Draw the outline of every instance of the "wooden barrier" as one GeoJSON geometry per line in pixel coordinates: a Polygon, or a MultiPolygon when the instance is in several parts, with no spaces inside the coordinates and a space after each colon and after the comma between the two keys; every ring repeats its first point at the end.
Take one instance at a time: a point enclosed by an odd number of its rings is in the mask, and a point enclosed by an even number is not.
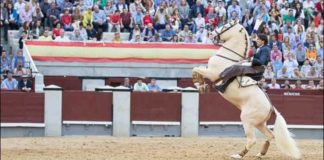
{"type": "Polygon", "coordinates": [[[42,93],[37,93],[15,92],[9,92],[1,91],[1,123],[44,123],[44,94],[42,93]]]}
{"type": "Polygon", "coordinates": [[[323,96],[319,95],[314,95],[294,96],[269,95],[274,105],[277,109],[283,115],[286,120],[288,124],[310,125],[323,125],[323,96]]]}
{"type": "Polygon", "coordinates": [[[104,92],[93,92],[71,91],[64,91],[63,94],[62,110],[63,114],[63,121],[112,121],[112,93],[104,92]]]}
{"type": "Polygon", "coordinates": [[[181,94],[179,93],[162,93],[142,92],[133,92],[131,95],[131,120],[134,121],[173,121],[180,122],[181,120],[181,94]]]}
{"type": "MultiPolygon", "coordinates": [[[[288,124],[313,125],[323,125],[323,95],[313,95],[291,96],[286,96],[278,94],[271,94],[269,96],[272,102],[279,112],[283,115],[286,120],[288,124]]],[[[200,121],[240,121],[240,111],[234,106],[221,97],[218,93],[207,93],[209,94],[200,95],[200,121]]],[[[273,116],[269,123],[269,124],[273,124],[274,120],[273,116]]]]}
{"type": "MultiPolygon", "coordinates": [[[[112,93],[94,92],[67,91],[63,91],[63,121],[112,121],[112,93]]],[[[131,95],[131,121],[168,121],[181,122],[181,93],[163,93],[141,92],[133,92],[131,95]]],[[[298,95],[282,95],[286,92],[271,94],[269,96],[274,105],[285,118],[288,124],[311,125],[323,125],[323,94],[310,94],[314,92],[302,92],[298,95]]],[[[4,123],[20,123],[24,122],[37,123],[44,123],[44,93],[8,92],[1,91],[1,121],[4,123]]],[[[207,94],[201,94],[199,98],[199,121],[240,121],[240,111],[224,99],[217,93],[209,93],[207,94]]]]}
{"type": "Polygon", "coordinates": [[[54,84],[55,85],[60,86],[64,89],[62,90],[82,90],[82,81],[79,77],[71,76],[44,76],[44,82],[45,86],[54,84]]]}
{"type": "Polygon", "coordinates": [[[206,94],[200,94],[199,101],[199,107],[200,105],[199,112],[199,120],[202,121],[240,121],[240,112],[238,109],[223,98],[217,93],[208,93],[206,94]]]}

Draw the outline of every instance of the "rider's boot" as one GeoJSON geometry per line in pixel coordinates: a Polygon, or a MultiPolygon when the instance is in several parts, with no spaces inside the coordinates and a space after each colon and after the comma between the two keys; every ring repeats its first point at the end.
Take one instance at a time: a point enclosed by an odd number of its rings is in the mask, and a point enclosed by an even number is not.
{"type": "Polygon", "coordinates": [[[215,87],[219,92],[224,93],[229,84],[231,83],[234,78],[233,78],[226,80],[224,79],[222,83],[222,84],[215,86],[215,87]]]}
{"type": "Polygon", "coordinates": [[[219,92],[224,93],[226,89],[227,86],[226,83],[222,83],[222,84],[215,86],[215,87],[219,92]]]}
{"type": "Polygon", "coordinates": [[[215,86],[216,90],[217,90],[222,93],[223,93],[225,92],[225,88],[223,82],[222,84],[215,86]]]}

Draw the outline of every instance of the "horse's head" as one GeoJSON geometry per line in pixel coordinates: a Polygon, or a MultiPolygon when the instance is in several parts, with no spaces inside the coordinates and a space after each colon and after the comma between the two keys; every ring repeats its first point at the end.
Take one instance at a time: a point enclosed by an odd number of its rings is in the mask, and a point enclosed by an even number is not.
{"type": "Polygon", "coordinates": [[[244,29],[245,28],[241,25],[240,25],[238,20],[234,20],[229,23],[226,24],[221,27],[214,30],[214,39],[217,44],[220,40],[221,41],[225,42],[231,38],[236,37],[238,33],[241,34],[245,34],[244,29]]]}

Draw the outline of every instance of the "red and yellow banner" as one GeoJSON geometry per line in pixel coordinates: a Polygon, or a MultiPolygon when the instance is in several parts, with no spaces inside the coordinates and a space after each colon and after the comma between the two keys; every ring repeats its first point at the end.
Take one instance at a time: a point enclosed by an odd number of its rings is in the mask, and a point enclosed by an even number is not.
{"type": "Polygon", "coordinates": [[[127,62],[150,63],[207,63],[209,58],[213,55],[218,48],[214,45],[196,44],[187,44],[153,43],[108,43],[86,42],[63,42],[41,41],[27,41],[25,44],[34,61],[44,61],[67,62],[89,62],[93,63],[100,62],[127,62]]]}

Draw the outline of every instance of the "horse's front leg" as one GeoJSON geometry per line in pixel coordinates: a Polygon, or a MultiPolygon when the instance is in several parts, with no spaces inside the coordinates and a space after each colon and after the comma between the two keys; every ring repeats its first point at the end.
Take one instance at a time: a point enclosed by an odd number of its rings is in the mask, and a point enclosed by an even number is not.
{"type": "Polygon", "coordinates": [[[204,80],[204,77],[198,72],[194,70],[196,69],[193,69],[192,74],[192,79],[194,84],[200,93],[205,93],[206,91],[206,84],[204,80]]]}
{"type": "Polygon", "coordinates": [[[243,158],[248,152],[252,147],[253,146],[255,145],[256,141],[256,139],[254,133],[253,125],[252,125],[248,122],[246,122],[242,121],[244,130],[246,135],[247,141],[245,148],[238,154],[231,155],[231,158],[238,160],[243,158]]]}
{"type": "Polygon", "coordinates": [[[245,146],[243,150],[238,154],[235,154],[231,156],[234,159],[242,159],[255,144],[256,143],[256,139],[254,131],[254,127],[255,127],[251,121],[252,116],[251,115],[251,111],[248,109],[246,109],[246,106],[242,106],[242,111],[240,117],[242,122],[246,137],[247,141],[245,146]]]}

